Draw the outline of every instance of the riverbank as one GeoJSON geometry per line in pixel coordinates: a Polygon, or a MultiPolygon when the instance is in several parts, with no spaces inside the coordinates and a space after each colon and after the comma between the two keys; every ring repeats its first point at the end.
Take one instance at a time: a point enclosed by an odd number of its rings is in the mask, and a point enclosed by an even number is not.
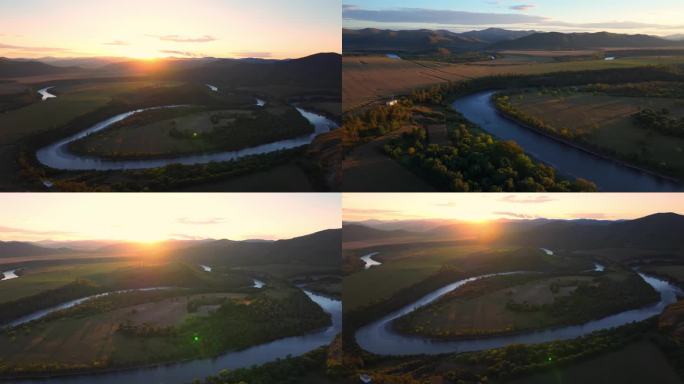
{"type": "Polygon", "coordinates": [[[560,136],[546,129],[532,125],[515,116],[515,115],[504,110],[496,100],[502,94],[498,93],[494,93],[491,98],[491,102],[498,112],[499,116],[525,128],[535,133],[568,146],[574,149],[582,151],[588,154],[627,168],[670,182],[679,184],[683,189],[682,180],[676,178],[642,166],[636,165],[625,160],[617,158],[605,152],[600,148],[591,146],[586,142],[577,142],[560,136]]]}

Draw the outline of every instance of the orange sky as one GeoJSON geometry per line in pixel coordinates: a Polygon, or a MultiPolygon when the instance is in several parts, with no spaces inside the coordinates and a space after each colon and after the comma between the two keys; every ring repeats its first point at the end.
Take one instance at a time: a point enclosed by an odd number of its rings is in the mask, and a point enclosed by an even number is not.
{"type": "Polygon", "coordinates": [[[168,239],[225,238],[234,240],[255,239],[278,239],[295,237],[327,229],[341,227],[341,196],[335,193],[313,194],[290,194],[286,193],[268,194],[255,193],[251,194],[232,193],[218,194],[193,193],[187,194],[162,193],[158,194],[63,194],[29,193],[22,194],[0,193],[0,241],[74,240],[105,239],[150,242],[168,239]]]}
{"type": "Polygon", "coordinates": [[[425,194],[404,193],[400,194],[343,194],[343,219],[349,221],[358,221],[370,219],[383,220],[428,219],[449,219],[479,222],[498,219],[528,219],[541,218],[574,219],[582,218],[593,219],[633,219],[661,212],[675,212],[684,215],[684,194],[662,194],[654,193],[636,194],[622,193],[560,194],[493,194],[483,193],[471,194],[441,193],[425,194]]]}
{"type": "Polygon", "coordinates": [[[337,0],[269,0],[249,1],[227,0],[59,0],[31,0],[11,1],[0,1],[0,56],[33,58],[49,56],[59,57],[120,56],[139,58],[178,57],[197,57],[202,56],[225,57],[296,58],[319,52],[341,52],[341,2],[337,0]]]}

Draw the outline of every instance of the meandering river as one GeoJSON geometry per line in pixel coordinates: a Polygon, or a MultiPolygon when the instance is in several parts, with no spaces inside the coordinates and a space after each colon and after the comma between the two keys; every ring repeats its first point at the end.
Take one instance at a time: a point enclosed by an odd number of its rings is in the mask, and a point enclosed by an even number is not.
{"type": "Polygon", "coordinates": [[[57,96],[48,92],[51,89],[56,87],[52,86],[51,87],[47,87],[39,90],[38,92],[42,97],[42,101],[44,101],[51,98],[56,98],[57,96]]]}
{"type": "Polygon", "coordinates": [[[499,113],[491,99],[495,91],[486,91],[459,98],[452,104],[453,108],[460,112],[467,119],[502,140],[514,140],[529,154],[535,158],[555,168],[560,174],[576,178],[583,178],[594,182],[601,191],[629,192],[633,191],[660,192],[684,190],[684,186],[660,177],[643,172],[617,162],[612,161],[568,145],[527,128],[520,124],[504,117],[499,113]]]}
{"type": "Polygon", "coordinates": [[[18,269],[14,269],[12,270],[1,272],[3,276],[3,279],[0,279],[0,283],[2,281],[14,279],[21,277],[15,273],[19,270],[18,269]]]}
{"type": "Polygon", "coordinates": [[[47,379],[13,380],[12,383],[23,384],[112,384],[174,384],[189,383],[195,379],[217,374],[221,369],[234,369],[263,364],[284,357],[301,355],[322,346],[329,344],[342,329],[342,305],[341,301],[319,295],[307,290],[303,290],[306,295],[326,312],[331,315],[332,325],[324,329],[300,336],[284,338],[238,351],[226,353],[215,358],[196,360],[185,362],[138,369],[96,374],[61,377],[47,379]]]}
{"type": "Polygon", "coordinates": [[[454,341],[435,340],[416,336],[403,335],[392,331],[391,324],[394,320],[433,302],[442,296],[472,281],[497,276],[524,273],[528,272],[507,272],[474,277],[458,281],[441,288],[398,310],[393,312],[374,322],[359,329],[356,334],[357,341],[362,348],[373,353],[384,355],[401,355],[454,353],[483,350],[503,347],[512,344],[534,344],[560,340],[572,339],[599,330],[620,326],[631,322],[644,320],[650,317],[660,314],[666,306],[677,301],[677,295],[683,295],[682,290],[668,282],[640,272],[639,275],[650,285],[660,293],[661,299],[657,303],[641,308],[626,311],[580,325],[532,331],[509,336],[500,336],[454,341]]]}
{"type": "Polygon", "coordinates": [[[374,252],[369,254],[368,254],[361,257],[361,259],[365,264],[364,269],[368,269],[374,266],[378,266],[382,264],[382,263],[372,259],[372,257],[376,256],[380,252],[374,252]]]}
{"type": "Polygon", "coordinates": [[[91,134],[105,129],[133,115],[146,111],[165,108],[172,108],[181,107],[178,105],[140,109],[120,114],[105,120],[85,130],[38,150],[37,159],[43,164],[54,169],[69,170],[96,170],[100,171],[115,170],[127,170],[157,168],[173,164],[193,165],[229,161],[252,155],[264,154],[276,151],[296,148],[310,144],[317,136],[337,128],[337,124],[324,116],[300,108],[296,108],[302,116],[308,120],[315,128],[313,133],[290,139],[283,140],[240,150],[205,154],[189,155],[166,159],[132,160],[112,160],[74,154],[68,150],[68,145],[91,134]]]}

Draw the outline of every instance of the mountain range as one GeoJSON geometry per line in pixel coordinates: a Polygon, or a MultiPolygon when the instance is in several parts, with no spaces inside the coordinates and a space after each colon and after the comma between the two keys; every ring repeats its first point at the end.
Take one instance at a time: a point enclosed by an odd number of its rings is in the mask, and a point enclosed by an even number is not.
{"type": "MultiPolygon", "coordinates": [[[[453,239],[480,238],[486,237],[488,241],[525,246],[559,249],[631,248],[670,251],[678,251],[684,248],[684,240],[681,235],[684,231],[684,216],[673,213],[660,213],[637,219],[611,221],[605,220],[556,220],[546,219],[524,220],[503,220],[480,226],[464,222],[455,222],[434,227],[426,231],[419,232],[404,229],[382,230],[370,226],[357,223],[346,223],[343,228],[343,240],[354,241],[393,238],[400,234],[408,238],[413,238],[442,240],[448,237],[453,239]]],[[[407,228],[415,227],[415,221],[411,221],[407,228]]],[[[393,228],[398,228],[396,221],[393,228]]]]}
{"type": "Polygon", "coordinates": [[[244,85],[256,86],[261,85],[287,85],[308,86],[322,89],[334,88],[338,90],[341,86],[341,55],[334,53],[320,53],[301,58],[284,60],[199,58],[193,59],[162,59],[152,62],[137,60],[116,61],[102,60],[103,65],[92,68],[94,59],[87,60],[69,59],[66,63],[76,64],[80,62],[84,67],[54,65],[55,60],[47,60],[54,64],[33,60],[0,58],[0,79],[47,75],[70,74],[80,77],[112,77],[135,76],[152,76],[164,78],[206,82],[219,80],[224,83],[237,86],[244,85]]]}
{"type": "Polygon", "coordinates": [[[343,45],[345,53],[362,53],[366,52],[385,53],[407,53],[412,54],[436,52],[445,49],[454,53],[487,50],[493,51],[519,49],[544,50],[571,50],[613,48],[632,48],[684,46],[684,42],[678,41],[677,36],[667,38],[645,35],[618,34],[605,32],[589,33],[569,33],[526,31],[517,31],[495,28],[459,33],[443,30],[402,30],[398,31],[368,28],[356,30],[343,29],[343,45]]]}
{"type": "Polygon", "coordinates": [[[231,240],[169,240],[153,246],[131,242],[97,241],[57,242],[52,241],[30,242],[20,242],[14,241],[0,242],[0,259],[12,257],[65,256],[76,254],[82,255],[87,254],[96,257],[131,257],[145,255],[163,256],[187,260],[196,263],[234,266],[276,264],[296,264],[323,267],[334,267],[339,265],[341,256],[340,246],[342,233],[342,229],[331,229],[289,239],[272,241],[260,240],[235,241],[231,240]]]}

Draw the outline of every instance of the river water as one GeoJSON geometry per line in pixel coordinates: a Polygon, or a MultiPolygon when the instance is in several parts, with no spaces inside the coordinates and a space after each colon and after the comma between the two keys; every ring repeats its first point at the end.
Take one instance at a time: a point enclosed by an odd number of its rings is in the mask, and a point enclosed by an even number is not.
{"type": "Polygon", "coordinates": [[[661,295],[661,299],[656,303],[642,308],[626,311],[580,325],[563,327],[527,332],[509,336],[501,336],[454,341],[435,340],[414,336],[402,335],[393,331],[391,327],[392,321],[428,304],[433,302],[445,294],[475,280],[496,276],[523,273],[527,272],[509,272],[504,273],[485,275],[461,280],[439,289],[404,307],[358,330],[356,334],[357,341],[361,347],[370,352],[383,355],[402,355],[455,353],[484,350],[503,347],[513,344],[534,344],[560,340],[572,339],[599,330],[612,328],[632,322],[644,320],[650,317],[660,314],[666,306],[677,301],[677,295],[682,295],[682,290],[665,281],[642,273],[638,274],[661,295]]]}
{"type": "Polygon", "coordinates": [[[53,88],[56,88],[53,86],[51,87],[47,87],[39,90],[38,92],[42,97],[42,101],[44,101],[51,98],[56,98],[57,96],[52,94],[49,92],[48,91],[53,88]]]}
{"type": "Polygon", "coordinates": [[[601,191],[629,192],[636,191],[656,192],[679,191],[684,190],[684,186],[603,158],[578,149],[538,133],[502,116],[498,111],[491,99],[495,91],[486,91],[459,98],[451,105],[471,122],[478,125],[484,130],[502,140],[512,140],[516,142],[529,154],[535,158],[555,168],[560,174],[576,178],[583,178],[594,182],[601,191]]]}
{"type": "Polygon", "coordinates": [[[328,132],[339,127],[336,123],[321,115],[300,108],[296,108],[315,128],[314,133],[309,134],[292,139],[288,139],[239,150],[206,154],[190,155],[167,159],[131,160],[111,160],[94,157],[77,155],[68,151],[68,145],[73,142],[93,133],[103,130],[120,121],[135,114],[150,110],[166,108],[175,108],[181,106],[175,105],[140,109],[120,114],[105,120],[85,130],[38,150],[37,159],[43,164],[54,169],[69,170],[95,170],[99,171],[145,169],[162,167],[172,164],[179,164],[190,165],[229,161],[248,156],[268,153],[280,150],[296,148],[310,144],[319,135],[328,132]]]}
{"type": "Polygon", "coordinates": [[[378,266],[382,264],[382,263],[372,259],[372,257],[376,256],[380,252],[374,252],[372,253],[371,253],[361,257],[361,259],[365,264],[364,269],[368,269],[374,266],[378,266]]]}
{"type": "Polygon", "coordinates": [[[13,269],[15,270],[12,270],[1,272],[0,273],[2,273],[4,277],[0,281],[1,282],[2,281],[14,279],[19,278],[19,275],[16,274],[17,269],[13,269]]]}
{"type": "Polygon", "coordinates": [[[304,335],[284,338],[238,351],[226,353],[215,358],[196,360],[180,363],[117,372],[31,380],[15,380],[11,383],[24,384],[118,384],[122,383],[131,384],[175,384],[188,383],[195,379],[217,374],[221,369],[234,369],[258,365],[291,355],[298,356],[330,343],[341,330],[342,326],[342,305],[341,301],[325,297],[303,289],[306,295],[326,312],[331,315],[332,325],[324,329],[304,335]]]}

